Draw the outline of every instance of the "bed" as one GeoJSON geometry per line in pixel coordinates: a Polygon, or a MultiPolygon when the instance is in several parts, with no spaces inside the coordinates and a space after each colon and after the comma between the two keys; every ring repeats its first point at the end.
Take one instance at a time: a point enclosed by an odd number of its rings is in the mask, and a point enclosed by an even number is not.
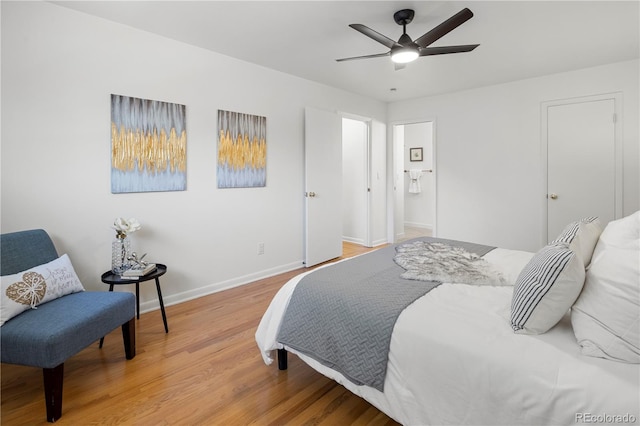
{"type": "MultiPolygon", "coordinates": [[[[382,255],[391,259],[400,275],[407,269],[397,262],[398,253],[408,246],[441,244],[456,247],[456,242],[433,239],[419,239],[394,245],[306,272],[288,281],[276,295],[262,318],[256,333],[256,341],[266,364],[272,364],[278,354],[293,353],[318,372],[338,382],[399,422],[406,425],[480,424],[547,425],[587,423],[636,424],[640,421],[640,350],[638,331],[640,304],[640,217],[639,213],[609,224],[604,231],[596,218],[581,219],[569,225],[556,241],[537,253],[495,248],[474,256],[498,276],[500,281],[480,279],[475,282],[439,282],[401,310],[391,328],[382,387],[352,377],[352,371],[298,345],[283,344],[283,333],[297,289],[323,270],[336,281],[338,288],[351,268],[380,268],[382,255]],[[556,274],[552,287],[536,289],[542,294],[525,322],[521,322],[519,300],[532,293],[531,281],[540,284],[534,276],[561,255],[566,262],[564,272],[556,274]]],[[[304,329],[304,319],[298,319],[289,329],[304,329]]]]}

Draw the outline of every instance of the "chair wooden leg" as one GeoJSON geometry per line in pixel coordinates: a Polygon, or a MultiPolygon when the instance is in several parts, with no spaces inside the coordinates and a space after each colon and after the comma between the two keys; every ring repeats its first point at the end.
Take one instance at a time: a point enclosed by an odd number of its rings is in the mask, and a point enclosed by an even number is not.
{"type": "Polygon", "coordinates": [[[135,317],[122,325],[122,332],[123,338],[126,357],[129,360],[134,358],[136,354],[136,349],[135,326],[135,317]]]}
{"type": "Polygon", "coordinates": [[[54,422],[60,418],[62,414],[62,401],[63,381],[64,363],[62,363],[53,368],[43,368],[44,386],[46,410],[47,422],[54,422]]]}

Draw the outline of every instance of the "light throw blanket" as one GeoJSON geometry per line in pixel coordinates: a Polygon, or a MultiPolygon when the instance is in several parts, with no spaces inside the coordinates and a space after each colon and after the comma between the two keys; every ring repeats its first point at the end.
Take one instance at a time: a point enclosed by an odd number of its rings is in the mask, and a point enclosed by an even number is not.
{"type": "Polygon", "coordinates": [[[507,285],[506,281],[501,274],[497,271],[485,260],[479,254],[467,251],[463,247],[450,245],[443,242],[425,241],[420,240],[400,245],[396,249],[397,253],[394,258],[395,262],[406,270],[400,277],[413,280],[482,285],[507,285]]]}

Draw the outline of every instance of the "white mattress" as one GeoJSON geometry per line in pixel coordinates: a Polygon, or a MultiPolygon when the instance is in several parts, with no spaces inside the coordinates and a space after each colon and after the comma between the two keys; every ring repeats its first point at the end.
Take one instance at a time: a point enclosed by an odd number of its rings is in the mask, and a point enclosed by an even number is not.
{"type": "MultiPolygon", "coordinates": [[[[434,289],[408,307],[398,318],[392,337],[384,392],[351,383],[340,374],[301,354],[296,354],[318,372],[337,381],[354,393],[362,397],[404,425],[421,425],[468,424],[473,425],[544,425],[592,423],[640,423],[640,365],[623,363],[582,356],[574,336],[568,315],[548,333],[537,336],[513,334],[508,319],[513,287],[492,287],[445,283],[434,289]]],[[[256,333],[256,340],[266,363],[273,362],[274,349],[283,347],[275,341],[280,321],[295,286],[305,273],[289,281],[277,294],[263,317],[256,333]]],[[[484,257],[503,273],[508,282],[512,283],[533,254],[496,248],[484,257]]]]}

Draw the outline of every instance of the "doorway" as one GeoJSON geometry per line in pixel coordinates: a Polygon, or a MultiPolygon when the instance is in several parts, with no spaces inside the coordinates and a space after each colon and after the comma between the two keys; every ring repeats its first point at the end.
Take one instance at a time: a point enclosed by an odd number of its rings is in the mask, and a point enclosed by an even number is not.
{"type": "Polygon", "coordinates": [[[436,184],[435,161],[435,120],[426,120],[419,122],[410,122],[393,124],[394,176],[393,188],[395,196],[394,207],[394,241],[397,242],[421,236],[436,236],[436,184]]]}
{"type": "Polygon", "coordinates": [[[386,125],[374,119],[362,117],[351,114],[342,113],[342,199],[343,241],[351,242],[368,247],[374,247],[388,242],[386,230],[387,214],[387,196],[386,192],[387,184],[386,125]]]}
{"type": "Polygon", "coordinates": [[[342,217],[343,241],[365,246],[369,244],[369,211],[368,189],[369,149],[368,145],[369,135],[368,124],[364,121],[348,118],[342,118],[342,217]]]}
{"type": "MultiPolygon", "coordinates": [[[[366,185],[364,189],[365,197],[364,216],[357,215],[355,221],[364,226],[363,246],[373,247],[387,242],[386,226],[387,222],[386,205],[387,207],[386,125],[374,119],[355,116],[307,107],[305,111],[305,179],[304,264],[309,267],[340,256],[342,252],[343,230],[343,168],[342,131],[343,119],[348,118],[360,122],[367,129],[363,144],[367,149],[362,148],[362,142],[357,142],[360,152],[365,151],[366,155],[356,167],[360,169],[363,161],[364,165],[366,185]]],[[[360,192],[356,198],[362,200],[362,196],[360,192]]],[[[365,134],[361,127],[359,133],[365,134]]]]}

